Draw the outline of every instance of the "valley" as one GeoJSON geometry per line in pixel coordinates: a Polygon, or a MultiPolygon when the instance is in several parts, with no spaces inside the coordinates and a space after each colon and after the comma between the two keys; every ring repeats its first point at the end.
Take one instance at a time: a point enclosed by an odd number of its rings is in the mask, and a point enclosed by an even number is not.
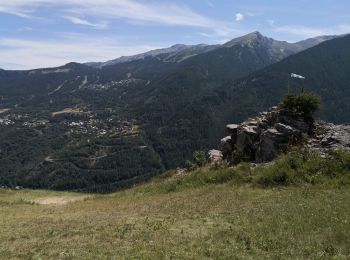
{"type": "Polygon", "coordinates": [[[25,259],[37,260],[46,259],[112,259],[292,259],[350,259],[350,0],[280,1],[236,0],[232,1],[148,0],[0,0],[0,260],[25,259]]]}
{"type": "Polygon", "coordinates": [[[0,183],[7,187],[22,186],[32,188],[101,192],[107,192],[134,184],[159,174],[165,170],[183,166],[195,150],[207,150],[218,145],[217,140],[224,135],[226,123],[240,122],[279,102],[286,93],[287,79],[291,71],[308,76],[304,86],[322,96],[324,106],[317,117],[336,123],[346,123],[348,116],[346,59],[350,56],[348,50],[342,47],[348,44],[349,36],[338,36],[320,37],[292,44],[273,40],[255,32],[214,47],[202,46],[174,49],[154,52],[98,67],[88,64],[70,63],[58,68],[42,69],[27,71],[0,71],[1,112],[0,117],[0,158],[1,166],[0,183]],[[322,74],[325,61],[330,70],[337,68],[337,74],[343,81],[332,84],[333,74],[322,74]],[[168,55],[183,57],[189,50],[194,51],[188,58],[170,61],[168,55]],[[318,80],[320,74],[327,78],[318,80]]]}

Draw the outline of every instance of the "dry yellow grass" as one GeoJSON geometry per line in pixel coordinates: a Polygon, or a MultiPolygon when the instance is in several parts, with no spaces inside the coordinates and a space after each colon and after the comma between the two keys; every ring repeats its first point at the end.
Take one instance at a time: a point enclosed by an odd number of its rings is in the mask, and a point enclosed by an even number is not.
{"type": "Polygon", "coordinates": [[[185,188],[177,192],[162,191],[161,185],[179,181],[166,179],[123,192],[106,195],[98,195],[88,198],[83,194],[64,193],[40,191],[0,192],[0,258],[5,259],[174,259],[314,259],[324,258],[348,259],[350,255],[350,190],[330,189],[322,189],[306,187],[277,189],[258,189],[245,186],[236,186],[229,183],[218,185],[208,185],[197,188],[185,188]],[[77,201],[62,205],[41,205],[28,203],[28,199],[32,201],[51,198],[76,198],[77,201]]]}

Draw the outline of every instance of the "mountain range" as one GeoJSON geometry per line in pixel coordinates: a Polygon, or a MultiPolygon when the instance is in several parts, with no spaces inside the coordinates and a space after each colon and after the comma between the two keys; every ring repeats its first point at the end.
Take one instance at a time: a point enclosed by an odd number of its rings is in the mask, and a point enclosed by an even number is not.
{"type": "Polygon", "coordinates": [[[254,43],[255,41],[259,41],[267,47],[271,52],[271,56],[275,55],[281,59],[301,51],[312,47],[327,40],[333,39],[338,36],[323,36],[312,38],[295,43],[290,43],[283,41],[277,41],[273,39],[265,37],[256,31],[247,35],[232,40],[224,44],[210,45],[203,44],[193,45],[176,44],[168,48],[159,49],[131,56],[125,56],[112,60],[104,62],[96,62],[84,63],[87,65],[96,68],[102,68],[102,67],[144,59],[148,57],[156,57],[162,61],[175,62],[181,62],[191,57],[217,49],[227,47],[231,47],[235,45],[247,45],[254,43]]]}
{"type": "Polygon", "coordinates": [[[307,77],[303,82],[291,82],[292,90],[298,91],[300,87],[317,92],[322,96],[324,107],[319,114],[320,118],[336,122],[347,122],[350,114],[349,86],[350,36],[323,36],[295,43],[283,42],[264,37],[258,31],[220,45],[178,45],[129,57],[124,57],[106,62],[82,64],[72,63],[56,68],[48,68],[26,71],[0,71],[0,185],[67,190],[102,191],[128,186],[158,174],[167,169],[182,166],[195,150],[207,149],[216,145],[216,140],[225,133],[224,124],[238,122],[263,110],[277,102],[286,94],[290,73],[298,73],[307,77]]]}

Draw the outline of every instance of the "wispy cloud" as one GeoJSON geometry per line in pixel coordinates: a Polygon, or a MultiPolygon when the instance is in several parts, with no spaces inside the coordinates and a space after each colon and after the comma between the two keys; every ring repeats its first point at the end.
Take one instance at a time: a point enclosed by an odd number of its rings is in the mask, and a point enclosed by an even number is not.
{"type": "Polygon", "coordinates": [[[0,3],[0,13],[5,13],[17,16],[23,18],[31,18],[30,12],[29,10],[25,11],[23,11],[19,8],[14,7],[5,5],[2,4],[4,3],[0,3]]]}
{"type": "MultiPolygon", "coordinates": [[[[233,23],[212,19],[195,12],[190,8],[183,4],[175,4],[171,1],[127,0],[59,0],[0,0],[0,11],[11,13],[19,13],[35,15],[42,15],[41,8],[49,8],[53,14],[49,17],[61,17],[77,25],[87,26],[98,29],[104,29],[114,21],[121,20],[135,24],[169,26],[176,26],[195,27],[201,29],[202,33],[216,37],[219,42],[223,37],[227,38],[231,38],[237,35],[241,32],[233,23]]],[[[242,13],[237,16],[239,21],[244,18],[242,13]]]]}
{"type": "Polygon", "coordinates": [[[326,34],[324,30],[319,28],[314,28],[302,26],[294,25],[286,25],[288,26],[283,26],[277,27],[273,30],[277,32],[282,32],[294,35],[305,37],[312,37],[319,36],[325,34],[326,34]]]}
{"type": "Polygon", "coordinates": [[[108,27],[108,23],[107,22],[103,22],[93,23],[88,21],[84,19],[78,18],[80,17],[67,16],[63,16],[63,18],[68,20],[74,24],[87,26],[92,27],[98,29],[104,29],[108,27]]]}
{"type": "MultiPolygon", "coordinates": [[[[24,17],[30,17],[30,14],[41,8],[48,7],[54,7],[56,12],[62,13],[66,16],[80,17],[82,14],[86,17],[93,17],[96,19],[125,19],[133,21],[137,21],[167,25],[174,25],[191,26],[207,28],[215,28],[217,25],[217,21],[212,20],[193,11],[185,5],[177,5],[170,2],[151,1],[121,0],[62,0],[58,1],[54,0],[1,0],[0,5],[0,12],[9,13],[24,17]]],[[[85,22],[85,25],[90,25],[85,22]]]]}
{"type": "Polygon", "coordinates": [[[342,24],[331,27],[324,27],[320,28],[314,27],[310,27],[298,25],[275,26],[274,31],[276,32],[280,32],[287,33],[291,35],[300,36],[305,38],[314,37],[322,35],[331,35],[346,34],[350,33],[350,24],[342,24]]]}
{"type": "Polygon", "coordinates": [[[88,37],[81,35],[75,35],[71,34],[54,40],[25,40],[18,38],[0,38],[0,67],[4,67],[8,69],[30,69],[42,67],[50,67],[62,65],[72,61],[80,62],[99,61],[103,61],[118,57],[125,55],[131,55],[159,48],[161,46],[139,45],[138,44],[132,45],[117,40],[119,39],[104,38],[96,39],[93,37],[88,37]]]}
{"type": "Polygon", "coordinates": [[[214,42],[222,43],[232,39],[232,38],[237,37],[243,34],[249,33],[251,31],[247,30],[240,29],[236,29],[229,27],[223,26],[221,27],[216,29],[210,32],[198,32],[197,34],[207,38],[210,38],[214,40],[214,42]]]}

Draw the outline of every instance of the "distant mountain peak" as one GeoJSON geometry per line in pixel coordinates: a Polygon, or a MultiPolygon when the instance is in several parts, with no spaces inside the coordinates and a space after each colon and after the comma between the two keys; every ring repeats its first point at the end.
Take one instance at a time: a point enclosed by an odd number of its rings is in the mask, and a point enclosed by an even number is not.
{"type": "Polygon", "coordinates": [[[247,36],[251,35],[250,36],[260,37],[264,37],[259,31],[255,31],[253,32],[246,35],[247,36]]]}
{"type": "Polygon", "coordinates": [[[255,31],[232,40],[222,45],[214,45],[200,44],[194,45],[176,44],[166,48],[157,49],[131,56],[124,56],[105,62],[95,62],[85,63],[85,65],[95,68],[101,68],[108,66],[124,63],[140,60],[151,57],[151,58],[156,57],[160,60],[167,62],[181,62],[191,57],[217,49],[224,48],[230,48],[235,46],[239,46],[253,48],[260,47],[260,49],[264,49],[271,53],[271,56],[276,56],[280,60],[288,56],[309,48],[314,46],[324,41],[334,38],[333,36],[322,36],[295,43],[289,43],[285,41],[279,41],[265,36],[258,31],[255,31]]]}
{"type": "Polygon", "coordinates": [[[84,66],[83,64],[75,62],[70,62],[62,66],[63,67],[70,68],[74,68],[84,66]]]}
{"type": "Polygon", "coordinates": [[[223,46],[228,47],[232,47],[238,44],[245,44],[250,43],[250,42],[259,40],[264,39],[268,39],[268,38],[264,36],[258,31],[254,31],[254,32],[248,34],[234,39],[224,44],[223,46]]]}
{"type": "Polygon", "coordinates": [[[172,48],[176,48],[174,49],[179,48],[184,48],[188,47],[188,45],[182,44],[177,44],[173,45],[169,48],[171,49],[172,48]]]}

